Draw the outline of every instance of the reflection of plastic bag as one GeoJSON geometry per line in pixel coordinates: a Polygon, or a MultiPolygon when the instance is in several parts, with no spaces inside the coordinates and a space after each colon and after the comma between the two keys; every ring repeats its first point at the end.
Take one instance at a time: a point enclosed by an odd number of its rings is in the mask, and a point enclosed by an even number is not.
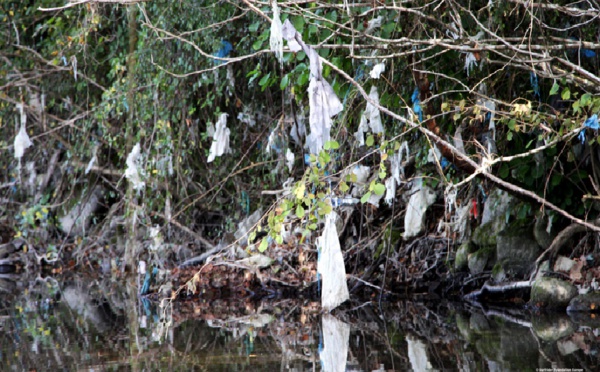
{"type": "Polygon", "coordinates": [[[216,128],[213,137],[213,142],[212,142],[207,162],[212,162],[216,156],[220,156],[225,153],[230,151],[229,142],[230,130],[226,127],[227,123],[226,122],[228,114],[222,113],[216,125],[216,128]]]}
{"type": "Polygon", "coordinates": [[[323,344],[323,349],[320,353],[320,357],[324,371],[331,372],[346,371],[347,358],[349,346],[350,326],[347,324],[328,314],[324,314],[322,318],[323,344]]]}
{"type": "Polygon", "coordinates": [[[346,280],[346,272],[335,222],[337,215],[335,212],[331,212],[326,218],[325,226],[322,235],[317,242],[320,253],[317,269],[322,278],[322,291],[321,298],[322,308],[327,311],[330,311],[348,299],[349,299],[349,293],[346,280]]]}

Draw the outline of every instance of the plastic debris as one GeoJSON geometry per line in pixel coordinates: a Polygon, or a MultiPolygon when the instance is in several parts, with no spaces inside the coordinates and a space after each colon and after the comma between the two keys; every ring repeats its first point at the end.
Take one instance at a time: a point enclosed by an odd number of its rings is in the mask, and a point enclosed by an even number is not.
{"type": "Polygon", "coordinates": [[[357,165],[352,169],[351,173],[355,175],[354,186],[351,193],[352,197],[361,197],[363,196],[366,185],[370,172],[370,167],[361,165],[357,165]]]}
{"type": "Polygon", "coordinates": [[[404,237],[406,239],[414,237],[420,234],[425,229],[425,214],[427,210],[436,200],[436,195],[434,190],[427,186],[424,186],[422,178],[420,178],[414,182],[411,192],[411,196],[407,205],[404,223],[405,230],[404,237]]]}
{"type": "Polygon", "coordinates": [[[26,128],[26,120],[27,118],[24,109],[23,104],[19,103],[16,106],[19,111],[20,115],[20,129],[14,141],[14,157],[19,160],[23,157],[25,150],[33,145],[27,133],[26,128]]]}
{"type": "Polygon", "coordinates": [[[332,207],[336,207],[351,206],[358,204],[360,201],[360,199],[351,197],[345,197],[341,198],[335,197],[330,199],[332,207]]]}
{"type": "MultiPolygon", "coordinates": [[[[356,140],[360,146],[364,146],[364,134],[370,131],[375,134],[382,133],[384,132],[384,130],[379,109],[374,105],[369,102],[367,102],[365,109],[361,117],[358,129],[354,134],[356,140]]],[[[372,86],[368,97],[377,104],[379,104],[379,97],[377,87],[372,86]]]]}
{"type": "Polygon", "coordinates": [[[320,254],[317,269],[322,278],[321,304],[323,309],[328,312],[335,308],[345,301],[349,299],[349,293],[346,280],[346,273],[345,266],[335,222],[336,218],[340,218],[333,211],[326,216],[325,226],[322,235],[317,240],[317,244],[320,254]]]}
{"type": "Polygon", "coordinates": [[[74,54],[73,56],[71,56],[70,60],[73,71],[75,81],[77,81],[78,74],[77,69],[77,58],[74,54]]]}
{"type": "Polygon", "coordinates": [[[427,352],[427,346],[423,342],[411,335],[406,335],[406,341],[408,345],[408,355],[411,366],[413,371],[427,371],[432,369],[432,366],[428,359],[427,352]]]}
{"type": "Polygon", "coordinates": [[[488,128],[493,134],[493,138],[495,141],[496,135],[496,131],[494,117],[495,119],[496,103],[491,100],[488,99],[483,102],[483,106],[488,110],[488,114],[486,115],[486,119],[489,120],[488,128]]]}
{"type": "Polygon", "coordinates": [[[464,148],[464,142],[462,138],[462,133],[463,127],[459,126],[456,130],[455,134],[453,138],[454,141],[454,145],[458,151],[464,154],[466,154],[466,152],[464,148]]]}
{"type": "Polygon", "coordinates": [[[229,145],[230,129],[226,127],[227,123],[227,118],[228,114],[224,113],[220,115],[218,122],[217,120],[216,128],[214,132],[213,141],[209,152],[209,156],[206,162],[212,162],[215,158],[231,151],[229,145]]]}
{"type": "Polygon", "coordinates": [[[541,98],[540,94],[540,90],[537,76],[534,72],[530,72],[530,83],[532,87],[534,93],[534,97],[536,97],[539,99],[541,98]]]}
{"type": "Polygon", "coordinates": [[[421,121],[423,120],[423,112],[420,103],[420,93],[418,88],[415,88],[411,97],[411,101],[413,102],[413,110],[414,114],[418,116],[420,122],[421,121]]]}
{"type": "Polygon", "coordinates": [[[364,139],[364,133],[367,133],[369,128],[368,126],[368,122],[367,117],[363,114],[361,117],[359,125],[357,132],[354,133],[355,139],[357,142],[359,147],[364,145],[365,144],[364,139]]]}
{"type": "Polygon", "coordinates": [[[396,192],[396,181],[393,177],[389,177],[385,182],[386,192],[385,197],[385,201],[388,205],[392,205],[396,192]]]}
{"type": "Polygon", "coordinates": [[[278,127],[277,127],[273,129],[273,130],[270,134],[268,140],[267,145],[265,148],[265,152],[270,154],[273,149],[277,154],[281,154],[283,150],[284,143],[284,139],[280,132],[278,127]]]}
{"type": "MultiPolygon", "coordinates": [[[[221,43],[221,48],[217,51],[218,52],[214,55],[219,58],[226,58],[233,50],[233,46],[230,42],[226,40],[222,40],[221,43]]],[[[214,64],[219,65],[223,63],[225,61],[218,60],[214,59],[216,60],[213,60],[214,64]]]]}
{"type": "Polygon", "coordinates": [[[339,113],[343,109],[343,105],[333,90],[332,86],[322,77],[322,66],[320,58],[318,54],[314,49],[303,42],[301,36],[295,29],[288,18],[283,25],[282,30],[283,38],[288,41],[288,45],[293,51],[297,51],[299,45],[309,58],[310,64],[310,83],[308,89],[310,113],[309,120],[311,132],[306,141],[306,145],[309,149],[311,153],[316,154],[323,148],[324,143],[330,139],[330,132],[332,124],[331,118],[339,113]]]}
{"type": "Polygon", "coordinates": [[[584,122],[584,126],[580,132],[578,136],[578,137],[582,144],[586,143],[585,142],[585,131],[586,127],[589,128],[596,130],[600,129],[600,127],[597,114],[594,114],[584,122]]]}
{"type": "Polygon", "coordinates": [[[467,76],[470,76],[470,72],[473,68],[473,67],[478,65],[477,60],[475,56],[472,52],[468,52],[465,58],[465,63],[464,68],[467,74],[467,76]]]}
{"type": "Polygon", "coordinates": [[[282,27],[282,23],[280,17],[280,13],[279,9],[277,5],[277,1],[272,1],[273,12],[273,16],[271,25],[270,40],[270,45],[271,51],[275,53],[276,58],[279,60],[280,64],[283,64],[283,46],[282,27]]]}
{"type": "Polygon", "coordinates": [[[323,371],[332,372],[342,372],[346,371],[350,332],[350,325],[341,321],[329,314],[324,314],[322,318],[323,348],[320,352],[320,359],[322,363],[323,371]]]}
{"type": "MultiPolygon", "coordinates": [[[[383,133],[384,129],[382,125],[381,117],[379,109],[375,106],[369,102],[367,102],[367,106],[363,115],[368,116],[369,126],[374,134],[383,133]]],[[[377,104],[379,104],[379,98],[378,91],[376,86],[372,86],[369,94],[369,98],[373,100],[377,104]]]]}
{"type": "Polygon", "coordinates": [[[248,244],[247,237],[250,231],[257,225],[261,218],[263,214],[262,208],[259,208],[249,216],[242,221],[238,223],[238,230],[234,234],[234,236],[241,246],[245,246],[248,244]]]}
{"type": "Polygon", "coordinates": [[[87,168],[86,166],[85,173],[86,175],[90,172],[93,167],[93,166],[97,160],[97,151],[99,147],[99,145],[95,145],[92,150],[92,157],[88,163],[87,168]]]}
{"type": "Polygon", "coordinates": [[[254,270],[266,268],[270,266],[274,261],[273,259],[265,255],[261,254],[255,254],[245,258],[236,261],[236,263],[244,265],[249,267],[254,270]]]}
{"type": "Polygon", "coordinates": [[[141,190],[145,187],[145,182],[141,180],[139,168],[139,163],[141,159],[141,149],[139,141],[134,147],[128,156],[126,162],[127,168],[125,172],[125,177],[131,182],[133,189],[137,190],[141,190]]]}
{"type": "Polygon", "coordinates": [[[288,148],[286,150],[286,164],[290,172],[291,172],[294,164],[295,157],[292,151],[288,148]]]}
{"type": "Polygon", "coordinates": [[[368,34],[381,27],[384,18],[382,17],[384,16],[379,16],[375,18],[368,21],[368,26],[366,30],[365,31],[366,34],[368,34]]]}
{"type": "MultiPolygon", "coordinates": [[[[249,112],[251,111],[244,108],[244,111],[239,113],[237,117],[237,119],[243,123],[247,124],[248,126],[252,128],[256,125],[256,121],[252,114],[249,112]]],[[[213,133],[214,133],[214,127],[213,129],[213,133]]],[[[211,135],[213,135],[212,134],[208,134],[211,135]]]]}
{"type": "Polygon", "coordinates": [[[374,66],[370,73],[370,77],[373,79],[379,79],[381,74],[385,71],[385,64],[383,63],[379,63],[374,66]]]}

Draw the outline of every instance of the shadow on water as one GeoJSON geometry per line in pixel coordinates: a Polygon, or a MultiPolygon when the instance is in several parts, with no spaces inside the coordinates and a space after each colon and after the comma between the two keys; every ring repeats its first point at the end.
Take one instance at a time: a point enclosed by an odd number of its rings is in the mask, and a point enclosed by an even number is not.
{"type": "Polygon", "coordinates": [[[347,304],[332,314],[321,314],[317,303],[292,299],[263,302],[232,300],[154,302],[138,297],[136,284],[93,278],[69,280],[63,283],[38,279],[25,285],[25,290],[0,296],[0,359],[3,370],[186,370],[236,371],[269,370],[316,371],[497,370],[525,371],[540,368],[567,368],[599,370],[600,321],[588,315],[544,314],[439,301],[429,303],[405,301],[385,304],[380,308],[371,303],[347,304]]]}

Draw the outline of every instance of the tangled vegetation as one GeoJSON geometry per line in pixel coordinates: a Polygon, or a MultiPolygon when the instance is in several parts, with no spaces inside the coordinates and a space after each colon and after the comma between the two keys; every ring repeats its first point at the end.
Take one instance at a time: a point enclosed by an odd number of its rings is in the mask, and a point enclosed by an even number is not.
{"type": "Polygon", "coordinates": [[[246,237],[260,252],[293,239],[296,245],[314,241],[324,216],[341,206],[347,210],[340,233],[356,255],[377,264],[394,246],[397,253],[401,234],[408,240],[429,233],[438,239],[432,247],[453,245],[468,231],[464,224],[477,224],[482,204],[492,188],[500,187],[520,199],[510,218],[524,221],[548,217],[558,227],[573,223],[595,231],[600,191],[600,154],[597,137],[600,102],[600,6],[597,2],[461,1],[239,1],[37,0],[28,2],[4,1],[0,6],[0,129],[0,217],[13,236],[22,237],[48,260],[60,259],[65,244],[70,244],[77,259],[102,254],[104,247],[124,247],[124,264],[133,268],[141,255],[164,265],[164,242],[197,242],[205,250],[212,249],[259,207],[268,211],[246,237]],[[436,193],[425,224],[408,233],[403,221],[411,191],[427,186],[436,193]],[[76,210],[72,220],[87,214],[73,205],[95,205],[89,221],[64,222],[76,210]]]}

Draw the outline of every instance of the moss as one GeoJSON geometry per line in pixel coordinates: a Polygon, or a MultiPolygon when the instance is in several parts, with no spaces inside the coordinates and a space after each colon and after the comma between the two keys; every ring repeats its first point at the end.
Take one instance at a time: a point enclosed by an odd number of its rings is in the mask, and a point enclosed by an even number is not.
{"type": "Polygon", "coordinates": [[[468,258],[469,254],[473,252],[476,248],[474,244],[473,245],[470,241],[466,241],[460,246],[456,252],[454,264],[454,270],[459,271],[466,269],[468,265],[468,258]]]}
{"type": "Polygon", "coordinates": [[[491,222],[490,224],[481,225],[475,229],[472,237],[472,241],[477,245],[482,246],[496,246],[496,237],[499,231],[494,231],[494,226],[491,222]]]}

